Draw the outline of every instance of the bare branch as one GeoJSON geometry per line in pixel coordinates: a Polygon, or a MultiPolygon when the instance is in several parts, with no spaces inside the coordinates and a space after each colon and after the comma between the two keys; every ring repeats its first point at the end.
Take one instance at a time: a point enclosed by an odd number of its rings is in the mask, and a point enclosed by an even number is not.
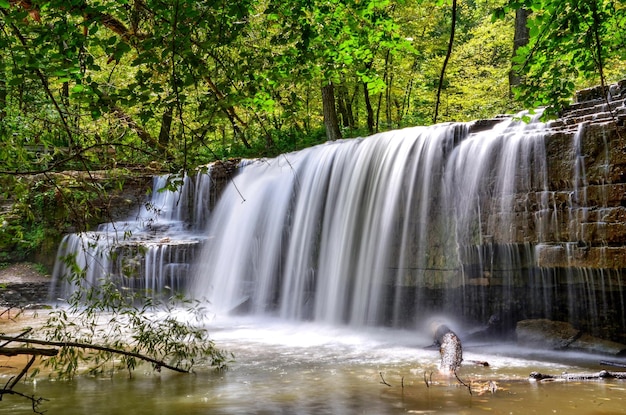
{"type": "Polygon", "coordinates": [[[380,383],[385,385],[391,387],[392,385],[386,382],[383,376],[382,372],[379,372],[380,378],[383,380],[380,383]]]}
{"type": "Polygon", "coordinates": [[[5,356],[31,355],[34,356],[54,356],[58,354],[58,349],[41,348],[19,347],[0,347],[0,355],[5,356]]]}
{"type": "Polygon", "coordinates": [[[0,345],[0,348],[3,348],[13,341],[17,340],[27,334],[32,331],[32,328],[28,328],[21,333],[13,337],[13,340],[6,341],[6,342],[0,345]]]}
{"type": "MultiPolygon", "coordinates": [[[[43,345],[61,347],[69,347],[94,350],[102,351],[122,355],[136,358],[153,364],[157,368],[163,367],[181,373],[189,373],[189,370],[186,370],[179,367],[173,366],[161,360],[156,359],[134,352],[103,346],[77,342],[65,342],[49,341],[34,339],[23,339],[22,341],[26,343],[43,345]]],[[[10,340],[14,337],[4,335],[0,335],[0,340],[10,340]]]]}
{"type": "Polygon", "coordinates": [[[32,405],[33,412],[37,414],[42,414],[45,412],[37,410],[37,407],[44,401],[48,400],[41,397],[36,398],[11,389],[0,389],[0,398],[6,394],[10,394],[19,396],[27,399],[31,401],[32,405]]]}

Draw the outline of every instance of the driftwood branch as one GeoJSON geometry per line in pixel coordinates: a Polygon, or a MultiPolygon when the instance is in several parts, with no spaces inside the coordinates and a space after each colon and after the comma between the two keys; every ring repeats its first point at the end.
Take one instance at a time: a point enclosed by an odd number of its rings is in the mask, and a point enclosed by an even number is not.
{"type": "Polygon", "coordinates": [[[2,396],[7,394],[16,395],[27,399],[31,401],[32,405],[32,409],[34,413],[39,414],[43,414],[44,412],[38,410],[38,406],[44,401],[47,401],[47,399],[40,397],[37,398],[34,396],[27,395],[17,391],[10,389],[2,388],[0,391],[0,401],[2,396]]]}
{"type": "Polygon", "coordinates": [[[379,373],[381,380],[381,382],[380,383],[385,385],[391,387],[392,385],[386,382],[383,376],[383,374],[384,373],[380,372],[379,373]]]}
{"type": "Polygon", "coordinates": [[[18,347],[0,347],[0,355],[5,356],[32,355],[30,356],[54,356],[58,354],[58,349],[42,348],[18,347]]]}
{"type": "Polygon", "coordinates": [[[566,373],[555,375],[544,374],[537,372],[531,372],[529,376],[530,380],[543,381],[550,381],[561,380],[570,381],[585,380],[608,379],[626,379],[626,372],[611,372],[603,370],[595,373],[566,373]]]}
{"type": "MultiPolygon", "coordinates": [[[[169,364],[161,360],[155,359],[139,353],[103,346],[85,343],[75,342],[65,342],[49,341],[34,339],[19,339],[24,343],[41,345],[59,347],[68,347],[101,351],[108,352],[115,354],[136,358],[153,364],[157,368],[166,368],[170,370],[182,373],[189,373],[189,371],[169,364]]],[[[13,337],[4,335],[0,335],[0,340],[8,340],[10,341],[17,340],[13,337]]]]}
{"type": "Polygon", "coordinates": [[[610,361],[601,360],[600,363],[602,365],[616,367],[626,368],[626,363],[610,361]]]}

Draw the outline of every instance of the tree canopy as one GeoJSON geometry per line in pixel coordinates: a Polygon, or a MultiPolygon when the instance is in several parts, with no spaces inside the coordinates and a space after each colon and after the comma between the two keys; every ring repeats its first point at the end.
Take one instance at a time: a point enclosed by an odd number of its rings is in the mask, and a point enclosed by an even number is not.
{"type": "MultiPolygon", "coordinates": [[[[150,166],[160,172],[185,172],[212,161],[236,157],[272,156],[338,137],[352,137],[405,126],[444,121],[464,121],[539,106],[549,106],[548,116],[562,110],[576,88],[614,80],[624,75],[625,6],[619,1],[511,0],[373,0],[217,1],[107,0],[0,0],[0,200],[9,200],[22,209],[18,214],[37,222],[37,208],[61,203],[75,209],[107,192],[84,181],[80,193],[50,184],[50,172],[69,170],[116,170],[150,166]],[[513,52],[515,21],[517,11],[525,9],[529,36],[513,52]],[[511,89],[508,76],[512,69],[521,81],[511,89]],[[22,177],[40,172],[34,183],[22,177]]],[[[40,229],[16,225],[1,211],[6,224],[0,231],[0,244],[28,251],[43,236],[40,229]]],[[[62,230],[67,224],[53,225],[62,230]]]]}
{"type": "Polygon", "coordinates": [[[608,80],[624,75],[623,61],[626,55],[626,5],[619,1],[595,0],[512,0],[496,11],[496,15],[501,17],[513,10],[523,8],[529,11],[527,24],[529,32],[529,38],[527,44],[518,50],[513,60],[514,69],[523,76],[523,81],[516,90],[516,98],[527,108],[542,106],[548,106],[547,115],[554,116],[568,105],[576,89],[586,85],[600,84],[606,86],[608,80]]]}

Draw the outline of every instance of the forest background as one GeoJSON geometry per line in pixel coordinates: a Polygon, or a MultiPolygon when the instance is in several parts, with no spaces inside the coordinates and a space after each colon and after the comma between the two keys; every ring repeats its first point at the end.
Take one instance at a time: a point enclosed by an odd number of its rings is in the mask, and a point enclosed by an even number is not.
{"type": "Polygon", "coordinates": [[[54,251],[62,232],[89,228],[107,216],[107,199],[133,176],[148,171],[174,174],[176,178],[211,162],[241,157],[270,157],[330,140],[361,136],[408,126],[485,118],[546,105],[546,116],[556,116],[569,102],[576,89],[613,82],[626,76],[626,5],[620,1],[594,0],[289,0],[195,1],[171,0],[72,1],[0,0],[0,263],[28,259],[40,251],[54,251]],[[67,175],[66,171],[84,171],[83,176],[67,175]]]}

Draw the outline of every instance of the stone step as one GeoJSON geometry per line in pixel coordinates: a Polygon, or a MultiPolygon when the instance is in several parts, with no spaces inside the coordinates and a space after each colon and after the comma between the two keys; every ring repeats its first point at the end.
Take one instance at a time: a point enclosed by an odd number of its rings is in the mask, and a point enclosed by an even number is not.
{"type": "MultiPolygon", "coordinates": [[[[568,244],[539,244],[535,247],[537,264],[539,267],[550,268],[569,268],[574,267],[594,269],[623,269],[626,265],[626,248],[622,247],[589,247],[584,245],[580,246],[578,244],[570,243],[568,244]]],[[[626,284],[626,280],[622,283],[626,284]]]]}

